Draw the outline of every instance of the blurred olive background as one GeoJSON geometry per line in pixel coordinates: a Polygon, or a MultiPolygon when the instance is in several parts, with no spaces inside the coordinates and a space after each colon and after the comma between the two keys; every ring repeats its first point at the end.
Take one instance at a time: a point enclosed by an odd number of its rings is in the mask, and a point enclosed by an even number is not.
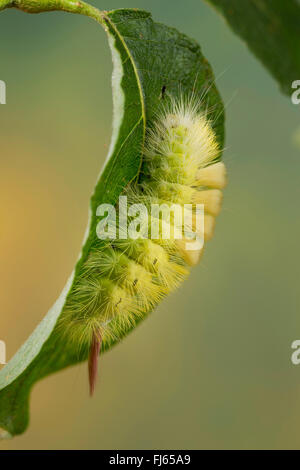
{"type": "MultiPolygon", "coordinates": [[[[300,367],[291,364],[291,341],[300,338],[299,240],[300,236],[299,207],[300,134],[299,107],[280,94],[277,84],[219,16],[202,1],[112,1],[95,0],[94,4],[100,8],[136,7],[151,10],[155,20],[174,26],[197,40],[214,69],[218,87],[226,105],[226,149],[224,155],[229,174],[229,185],[225,192],[224,208],[218,220],[215,237],[209,244],[200,266],[194,269],[189,281],[166,301],[121,344],[102,357],[100,382],[93,400],[88,397],[86,364],[65,370],[38,383],[31,396],[31,422],[26,434],[0,444],[3,449],[132,449],[300,448],[300,367]]],[[[106,37],[100,26],[88,18],[59,12],[31,15],[9,10],[0,13],[0,78],[7,83],[7,104],[0,106],[1,155],[0,178],[0,338],[6,342],[8,358],[13,355],[55,301],[75,263],[86,226],[89,197],[107,152],[111,133],[112,104],[110,83],[112,66],[106,37]]]]}

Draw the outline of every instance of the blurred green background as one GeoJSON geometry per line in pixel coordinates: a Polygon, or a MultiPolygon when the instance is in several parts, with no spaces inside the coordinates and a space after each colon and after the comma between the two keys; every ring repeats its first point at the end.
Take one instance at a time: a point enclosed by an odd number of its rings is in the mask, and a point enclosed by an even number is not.
{"type": "MultiPolygon", "coordinates": [[[[174,26],[197,40],[214,69],[218,87],[226,105],[226,149],[224,157],[230,175],[222,213],[218,220],[215,237],[209,244],[200,266],[194,269],[191,278],[124,341],[101,359],[100,382],[94,398],[89,400],[86,364],[57,373],[37,384],[31,396],[31,424],[26,434],[1,444],[3,449],[118,449],[137,448],[164,449],[300,448],[300,368],[291,364],[291,342],[300,338],[299,240],[300,236],[299,207],[300,134],[299,107],[280,94],[275,81],[215,12],[200,0],[105,1],[95,0],[94,4],[102,9],[134,7],[150,10],[155,20],[174,26]]],[[[0,338],[6,342],[8,358],[12,356],[42,318],[60,292],[76,260],[86,226],[89,197],[106,154],[111,132],[112,104],[110,83],[112,66],[106,36],[99,25],[87,18],[63,13],[31,15],[11,10],[0,13],[0,78],[7,83],[7,105],[0,105],[1,153],[0,180],[0,338]]]]}

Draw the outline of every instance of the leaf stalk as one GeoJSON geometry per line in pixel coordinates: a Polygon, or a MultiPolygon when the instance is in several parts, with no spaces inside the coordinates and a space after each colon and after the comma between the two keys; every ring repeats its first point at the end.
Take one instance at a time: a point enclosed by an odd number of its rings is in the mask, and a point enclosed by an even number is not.
{"type": "Polygon", "coordinates": [[[105,24],[104,20],[105,12],[101,11],[95,7],[87,3],[80,0],[12,0],[0,0],[0,11],[9,8],[14,8],[18,9],[27,13],[39,13],[53,11],[63,11],[77,14],[81,14],[89,17],[95,20],[99,23],[103,25],[105,24]]]}

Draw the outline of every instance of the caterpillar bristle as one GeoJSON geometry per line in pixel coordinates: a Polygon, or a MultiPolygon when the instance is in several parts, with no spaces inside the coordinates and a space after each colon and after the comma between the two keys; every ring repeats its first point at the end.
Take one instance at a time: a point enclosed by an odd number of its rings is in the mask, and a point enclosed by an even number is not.
{"type": "Polygon", "coordinates": [[[194,191],[192,198],[192,202],[199,204],[204,204],[205,210],[207,213],[213,215],[211,216],[216,216],[220,213],[222,202],[223,197],[223,193],[218,189],[208,189],[210,190],[194,191]]]}
{"type": "Polygon", "coordinates": [[[113,229],[118,235],[107,239],[100,244],[94,243],[68,298],[58,326],[69,339],[89,349],[89,375],[90,395],[94,392],[96,382],[98,358],[101,347],[117,341],[143,318],[169,293],[176,289],[189,274],[190,268],[198,263],[204,251],[203,243],[212,237],[215,224],[215,218],[220,212],[222,200],[222,190],[226,184],[226,173],[224,164],[219,161],[220,151],[216,138],[206,114],[199,111],[199,103],[195,100],[182,97],[179,101],[172,100],[147,130],[142,166],[138,179],[130,184],[122,194],[130,205],[144,205],[146,212],[140,214],[137,223],[131,213],[125,227],[119,221],[120,204],[115,206],[117,214],[116,225],[113,229]],[[199,204],[204,206],[204,225],[198,224],[199,204]],[[188,208],[187,232],[181,227],[186,204],[188,208]],[[130,230],[132,222],[135,229],[139,228],[139,236],[133,236],[130,230]],[[173,209],[177,205],[180,211],[173,209]],[[151,212],[154,206],[157,212],[151,212]]]}
{"type": "Polygon", "coordinates": [[[215,217],[214,217],[210,214],[205,214],[204,217],[204,228],[203,232],[201,227],[198,229],[196,222],[196,216],[194,213],[192,216],[192,227],[197,233],[199,237],[204,238],[205,241],[209,241],[213,236],[215,227],[215,217]]]}
{"type": "Polygon", "coordinates": [[[102,338],[100,332],[94,331],[92,339],[89,354],[88,362],[89,382],[90,392],[90,396],[93,396],[96,384],[98,372],[98,365],[99,355],[101,350],[102,338]]]}
{"type": "Polygon", "coordinates": [[[183,239],[181,240],[177,240],[176,243],[179,251],[180,251],[183,258],[188,265],[192,267],[192,266],[196,266],[199,262],[202,256],[204,248],[200,248],[198,247],[199,243],[198,241],[190,241],[187,239],[183,239]],[[187,243],[189,243],[195,246],[188,250],[186,249],[187,243]]]}
{"type": "Polygon", "coordinates": [[[208,187],[218,189],[224,189],[226,185],[226,170],[225,166],[223,162],[218,162],[204,168],[199,169],[196,175],[194,185],[199,186],[208,187]]]}

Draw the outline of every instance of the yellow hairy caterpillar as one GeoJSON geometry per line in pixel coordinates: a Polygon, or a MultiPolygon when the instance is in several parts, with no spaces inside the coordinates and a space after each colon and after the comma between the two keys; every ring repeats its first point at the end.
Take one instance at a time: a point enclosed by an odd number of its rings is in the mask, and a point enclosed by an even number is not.
{"type": "Polygon", "coordinates": [[[121,338],[121,332],[128,328],[144,317],[168,294],[175,289],[187,276],[191,267],[198,263],[203,251],[203,241],[211,239],[216,218],[221,208],[222,192],[226,182],[225,165],[219,161],[220,150],[209,120],[194,99],[186,100],[182,98],[179,103],[173,100],[159,114],[148,133],[146,139],[141,170],[137,180],[131,183],[120,198],[108,230],[108,217],[100,220],[97,234],[104,242],[93,248],[83,266],[82,273],[75,286],[72,297],[67,300],[61,320],[61,327],[68,338],[89,349],[89,378],[91,395],[94,390],[97,373],[97,363],[101,346],[121,338]],[[131,205],[125,225],[121,212],[123,200],[131,205]],[[183,213],[187,206],[188,226],[182,227],[183,213]],[[198,225],[199,206],[203,208],[202,223],[198,225]]]}

